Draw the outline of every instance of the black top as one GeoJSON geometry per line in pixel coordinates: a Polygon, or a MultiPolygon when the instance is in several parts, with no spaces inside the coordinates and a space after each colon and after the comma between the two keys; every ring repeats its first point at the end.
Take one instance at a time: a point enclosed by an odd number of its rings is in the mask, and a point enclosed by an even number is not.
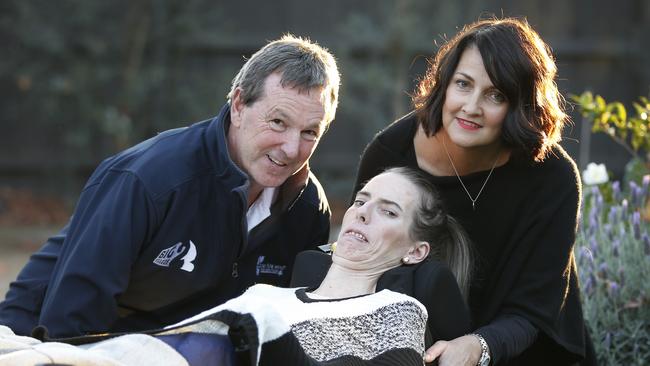
{"type": "MultiPolygon", "coordinates": [[[[425,345],[429,347],[438,340],[451,340],[466,334],[470,331],[470,314],[453,274],[447,266],[435,260],[429,260],[413,265],[403,265],[386,272],[379,278],[376,291],[387,289],[414,297],[425,306],[429,315],[427,321],[427,330],[425,338],[425,345]]],[[[291,281],[291,287],[310,287],[317,288],[325,277],[333,260],[330,255],[314,250],[308,250],[297,254],[291,281]]],[[[300,298],[300,292],[296,292],[300,298]]]]}
{"type": "MultiPolygon", "coordinates": [[[[573,251],[581,189],[578,171],[573,161],[558,144],[543,162],[520,161],[513,158],[502,166],[495,168],[473,210],[471,201],[455,176],[429,176],[438,189],[449,213],[457,219],[467,232],[475,247],[475,271],[470,290],[469,304],[474,328],[484,336],[490,347],[496,364],[568,364],[575,362],[583,357],[585,344],[584,329],[573,251]],[[531,347],[517,336],[508,337],[509,331],[529,335],[530,323],[541,332],[531,347]]],[[[381,131],[369,144],[362,155],[354,190],[355,194],[366,181],[389,167],[404,166],[418,168],[413,141],[418,126],[414,115],[409,114],[381,131]]],[[[462,176],[463,181],[473,196],[480,190],[489,172],[484,171],[462,176]]]]}

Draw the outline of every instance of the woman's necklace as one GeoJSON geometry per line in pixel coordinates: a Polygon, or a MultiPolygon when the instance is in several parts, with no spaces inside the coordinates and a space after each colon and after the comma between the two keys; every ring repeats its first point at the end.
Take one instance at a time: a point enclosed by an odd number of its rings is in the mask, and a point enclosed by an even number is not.
{"type": "Polygon", "coordinates": [[[461,185],[472,203],[472,209],[475,210],[475,204],[478,199],[491,176],[492,173],[497,163],[500,154],[498,152],[496,157],[490,170],[489,173],[480,189],[475,198],[473,198],[461,178],[447,149],[444,139],[441,139],[443,147],[454,171],[461,185]]]}

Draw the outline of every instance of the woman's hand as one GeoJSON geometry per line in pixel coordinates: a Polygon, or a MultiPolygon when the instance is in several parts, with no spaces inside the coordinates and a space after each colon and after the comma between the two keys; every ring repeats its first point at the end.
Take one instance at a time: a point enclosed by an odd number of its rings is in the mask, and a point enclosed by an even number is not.
{"type": "Polygon", "coordinates": [[[433,361],[439,357],[439,366],[454,366],[458,365],[469,366],[476,366],[481,354],[481,345],[477,337],[470,335],[466,335],[450,341],[438,341],[425,352],[424,361],[428,363],[433,361]]]}

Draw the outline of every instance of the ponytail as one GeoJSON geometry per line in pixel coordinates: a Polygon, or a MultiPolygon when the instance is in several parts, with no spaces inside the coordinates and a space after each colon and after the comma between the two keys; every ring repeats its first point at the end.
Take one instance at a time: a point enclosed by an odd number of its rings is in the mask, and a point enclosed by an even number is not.
{"type": "Polygon", "coordinates": [[[456,278],[463,297],[468,300],[469,290],[472,272],[472,250],[471,243],[465,232],[462,228],[458,221],[451,216],[447,214],[447,229],[449,233],[447,243],[440,243],[444,250],[441,258],[450,269],[456,278]]]}
{"type": "Polygon", "coordinates": [[[467,301],[472,275],[472,245],[466,233],[456,219],[446,213],[438,191],[423,172],[412,168],[400,167],[388,169],[384,172],[401,174],[414,184],[420,191],[420,202],[416,210],[410,230],[411,239],[418,241],[427,241],[430,246],[430,257],[440,261],[448,266],[456,278],[462,295],[467,301]]]}

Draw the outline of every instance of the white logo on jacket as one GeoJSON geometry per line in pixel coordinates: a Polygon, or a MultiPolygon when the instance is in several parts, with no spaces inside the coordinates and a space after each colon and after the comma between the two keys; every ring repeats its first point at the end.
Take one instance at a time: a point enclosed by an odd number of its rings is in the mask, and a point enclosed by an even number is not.
{"type": "Polygon", "coordinates": [[[268,263],[263,263],[265,259],[265,256],[259,256],[257,261],[256,270],[256,275],[258,276],[261,274],[273,274],[278,276],[282,276],[284,271],[287,267],[284,265],[279,265],[268,263]]]}
{"type": "MultiPolygon", "coordinates": [[[[153,261],[154,264],[165,267],[169,267],[170,263],[176,258],[184,252],[183,243],[179,242],[172,246],[161,251],[160,253],[153,261]]],[[[196,247],[194,243],[190,239],[188,249],[185,255],[181,259],[183,263],[180,269],[191,273],[194,269],[194,265],[192,262],[196,259],[197,253],[196,247]]]]}

